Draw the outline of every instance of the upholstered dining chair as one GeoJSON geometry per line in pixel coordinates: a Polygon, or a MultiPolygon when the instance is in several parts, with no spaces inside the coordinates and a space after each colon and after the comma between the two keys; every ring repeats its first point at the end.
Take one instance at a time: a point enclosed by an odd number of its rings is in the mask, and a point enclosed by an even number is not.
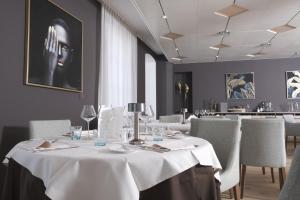
{"type": "Polygon", "coordinates": [[[265,119],[242,119],[242,123],[241,128],[242,132],[241,145],[241,154],[240,156],[242,168],[241,177],[241,196],[243,199],[245,180],[246,166],[267,167],[275,168],[279,168],[279,179],[280,187],[281,189],[283,184],[285,175],[286,157],[285,143],[284,132],[284,119],[273,119],[267,118],[265,119]]]}
{"type": "Polygon", "coordinates": [[[283,115],[283,117],[285,121],[285,127],[286,139],[286,143],[288,140],[288,136],[294,136],[294,148],[296,148],[297,142],[297,136],[300,136],[300,122],[296,122],[296,120],[295,120],[293,115],[283,115]]]}
{"type": "Polygon", "coordinates": [[[300,196],[300,152],[300,147],[297,147],[295,151],[292,163],[287,177],[279,196],[279,200],[298,200],[300,196]]]}
{"type": "Polygon", "coordinates": [[[29,130],[30,138],[40,138],[45,137],[62,136],[62,135],[70,132],[71,121],[68,119],[64,119],[66,120],[33,120],[29,122],[29,130]]]}
{"type": "Polygon", "coordinates": [[[159,122],[164,123],[181,123],[183,120],[183,116],[181,115],[167,115],[165,116],[160,116],[159,118],[159,122]]]}
{"type": "Polygon", "coordinates": [[[191,119],[191,135],[197,137],[202,138],[210,142],[212,145],[221,164],[223,169],[220,171],[221,185],[221,192],[233,189],[234,196],[235,200],[240,198],[239,189],[239,182],[240,178],[239,167],[239,158],[241,133],[240,130],[240,121],[236,120],[221,119],[217,120],[211,119],[191,119]]]}

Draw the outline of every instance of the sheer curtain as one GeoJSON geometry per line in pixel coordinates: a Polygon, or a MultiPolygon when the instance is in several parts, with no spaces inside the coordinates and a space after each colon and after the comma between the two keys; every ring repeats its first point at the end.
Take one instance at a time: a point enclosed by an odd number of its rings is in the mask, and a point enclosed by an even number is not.
{"type": "Polygon", "coordinates": [[[137,102],[137,38],[125,25],[110,9],[104,5],[102,6],[101,29],[101,38],[100,67],[98,99],[98,104],[103,105],[122,106],[126,105],[130,102],[137,102]]]}

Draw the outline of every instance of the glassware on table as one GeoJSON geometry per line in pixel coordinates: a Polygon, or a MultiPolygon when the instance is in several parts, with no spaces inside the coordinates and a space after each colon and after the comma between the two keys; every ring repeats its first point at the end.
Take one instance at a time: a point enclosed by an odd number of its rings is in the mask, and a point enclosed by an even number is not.
{"type": "Polygon", "coordinates": [[[145,133],[146,135],[148,134],[148,130],[147,123],[151,121],[150,120],[154,117],[154,112],[151,106],[152,105],[145,105],[145,109],[144,112],[141,113],[140,118],[143,120],[145,129],[145,133]]]}
{"type": "Polygon", "coordinates": [[[100,127],[98,130],[98,132],[97,136],[95,140],[95,146],[105,146],[107,142],[106,136],[107,130],[108,129],[104,127],[100,127]]]}
{"type": "Polygon", "coordinates": [[[81,113],[80,117],[87,122],[88,133],[86,134],[88,134],[87,138],[88,140],[90,139],[89,126],[90,121],[92,121],[95,117],[96,119],[97,114],[96,113],[93,105],[84,105],[84,106],[81,113]]]}
{"type": "Polygon", "coordinates": [[[121,143],[128,143],[129,141],[129,140],[133,139],[132,129],[132,125],[133,117],[132,113],[129,113],[126,108],[124,108],[123,115],[122,126],[122,130],[120,131],[120,135],[121,143]]]}
{"type": "Polygon", "coordinates": [[[153,126],[152,129],[152,135],[153,141],[159,142],[157,141],[163,141],[163,134],[165,130],[165,128],[157,126],[153,126]]]}
{"type": "Polygon", "coordinates": [[[82,131],[82,126],[71,126],[70,129],[70,136],[72,140],[80,140],[82,131]]]}
{"type": "Polygon", "coordinates": [[[194,115],[198,118],[199,118],[200,112],[200,111],[201,110],[197,109],[194,111],[194,115]]]}

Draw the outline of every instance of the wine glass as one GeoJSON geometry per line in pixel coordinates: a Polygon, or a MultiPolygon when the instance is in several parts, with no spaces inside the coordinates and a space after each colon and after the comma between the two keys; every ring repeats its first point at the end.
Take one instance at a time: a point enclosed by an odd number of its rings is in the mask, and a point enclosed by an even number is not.
{"type": "Polygon", "coordinates": [[[196,109],[194,113],[194,115],[198,118],[199,118],[200,110],[198,109],[196,109]]]}
{"type": "Polygon", "coordinates": [[[97,115],[96,113],[93,105],[84,105],[81,113],[80,117],[87,122],[88,131],[88,135],[87,139],[89,140],[90,139],[89,136],[89,125],[90,121],[92,121],[97,115]]]}
{"type": "Polygon", "coordinates": [[[141,113],[140,118],[143,120],[145,129],[145,133],[147,136],[148,132],[147,124],[150,120],[150,119],[154,117],[154,112],[151,106],[152,105],[145,105],[145,109],[144,112],[141,113]]]}

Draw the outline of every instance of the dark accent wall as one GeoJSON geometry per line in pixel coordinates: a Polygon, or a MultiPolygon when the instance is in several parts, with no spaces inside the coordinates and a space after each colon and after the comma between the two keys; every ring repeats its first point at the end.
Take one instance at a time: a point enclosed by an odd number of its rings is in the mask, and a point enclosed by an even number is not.
{"type": "Polygon", "coordinates": [[[96,78],[98,75],[96,68],[96,55],[97,9],[97,5],[94,0],[53,0],[53,1],[72,14],[83,21],[83,94],[24,85],[23,75],[24,71],[24,47],[25,25],[25,0],[0,0],[0,25],[1,29],[0,34],[0,89],[1,93],[0,98],[0,148],[5,142],[2,136],[14,130],[24,130],[22,129],[14,129],[14,127],[28,127],[28,120],[59,119],[71,119],[73,124],[82,125],[84,124],[80,118],[80,114],[83,104],[96,104],[97,89],[96,78]]]}
{"type": "Polygon", "coordinates": [[[218,102],[228,102],[229,106],[238,105],[244,105],[249,104],[252,110],[256,107],[258,103],[265,100],[270,100],[273,104],[274,111],[286,111],[288,101],[286,97],[286,89],[285,72],[289,70],[300,70],[300,58],[289,58],[285,59],[238,61],[219,62],[209,63],[181,64],[174,65],[174,72],[193,72],[193,109],[203,108],[203,101],[209,101],[212,99],[218,102]],[[232,72],[254,72],[254,77],[256,94],[256,98],[253,100],[226,100],[225,77],[225,73],[230,73],[232,72]]]}

